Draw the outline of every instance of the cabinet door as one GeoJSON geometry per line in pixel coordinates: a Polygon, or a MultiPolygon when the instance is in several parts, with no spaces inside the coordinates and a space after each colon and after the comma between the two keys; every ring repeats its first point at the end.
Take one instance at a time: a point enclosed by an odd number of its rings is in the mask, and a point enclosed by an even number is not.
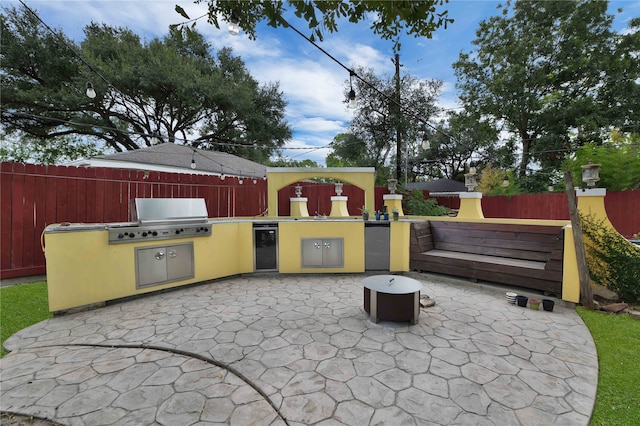
{"type": "Polygon", "coordinates": [[[301,239],[301,259],[302,267],[323,267],[323,240],[319,239],[301,239]]]}
{"type": "Polygon", "coordinates": [[[333,239],[323,239],[323,267],[343,267],[343,238],[337,238],[333,239]]]}
{"type": "Polygon", "coordinates": [[[149,286],[158,282],[163,282],[167,280],[167,270],[166,247],[153,247],[149,248],[136,249],[136,265],[137,287],[149,286]]]}
{"type": "Polygon", "coordinates": [[[167,264],[167,280],[170,281],[193,278],[194,276],[194,264],[193,243],[169,246],[166,248],[167,264]]]}

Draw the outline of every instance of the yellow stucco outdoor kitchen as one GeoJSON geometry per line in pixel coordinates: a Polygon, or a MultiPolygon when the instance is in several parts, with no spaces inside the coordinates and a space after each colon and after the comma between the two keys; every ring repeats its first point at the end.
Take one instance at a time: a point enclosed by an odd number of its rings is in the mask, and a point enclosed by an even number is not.
{"type": "MultiPolygon", "coordinates": [[[[160,240],[110,242],[111,235],[120,231],[107,224],[56,224],[46,227],[44,234],[50,311],[59,312],[156,291],[243,274],[250,274],[257,271],[254,253],[257,231],[263,227],[276,238],[276,261],[274,271],[283,274],[320,274],[363,273],[367,272],[365,234],[372,225],[388,227],[388,266],[387,273],[409,272],[410,226],[413,222],[436,221],[507,223],[561,226],[564,230],[564,245],[561,299],[571,302],[579,302],[579,281],[573,237],[569,221],[498,219],[487,219],[482,216],[481,195],[466,196],[457,217],[428,217],[405,216],[402,212],[401,197],[385,197],[384,203],[389,210],[396,209],[401,212],[400,220],[375,223],[364,222],[360,214],[344,216],[345,207],[338,205],[329,217],[304,216],[305,208],[291,208],[292,216],[277,216],[277,192],[286,186],[310,178],[329,178],[355,185],[365,192],[365,206],[373,210],[374,200],[374,170],[370,168],[269,168],[267,172],[269,212],[274,216],[207,219],[191,234],[176,235],[160,240]],[[171,269],[172,257],[180,257],[184,252],[189,256],[191,265],[176,267],[174,271],[141,284],[146,256],[167,261],[171,269]],[[317,247],[330,248],[332,254],[318,257],[317,247]],[[206,236],[195,234],[201,230],[206,236]]],[[[578,208],[605,218],[604,189],[578,191],[578,208]]],[[[337,197],[334,203],[343,203],[344,199],[337,197]]],[[[302,201],[292,198],[292,205],[302,201]]]]}

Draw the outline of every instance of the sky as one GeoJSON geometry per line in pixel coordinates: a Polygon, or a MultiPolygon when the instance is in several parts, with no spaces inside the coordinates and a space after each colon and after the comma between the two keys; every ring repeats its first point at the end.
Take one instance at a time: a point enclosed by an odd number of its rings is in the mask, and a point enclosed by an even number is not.
{"type": "MultiPolygon", "coordinates": [[[[287,104],[286,119],[293,131],[293,137],[284,145],[283,156],[299,161],[310,159],[324,167],[326,155],[331,152],[327,146],[337,134],[346,131],[352,113],[344,102],[349,75],[347,71],[290,28],[271,28],[261,24],[256,30],[257,40],[251,40],[242,32],[236,36],[230,35],[224,22],[219,30],[202,19],[197,23],[196,28],[215,50],[231,46],[235,55],[241,57],[252,76],[261,83],[278,82],[287,104]]],[[[92,22],[128,28],[147,41],[167,35],[169,25],[185,21],[174,9],[179,4],[192,19],[206,13],[206,1],[199,4],[187,0],[23,0],[50,27],[60,29],[69,37],[79,43],[84,37],[83,28],[92,22]]],[[[472,42],[480,22],[499,13],[497,6],[502,2],[491,0],[451,0],[438,10],[447,10],[455,22],[447,27],[436,30],[431,39],[402,35],[400,53],[401,73],[408,73],[420,79],[436,79],[444,81],[438,105],[445,110],[459,108],[455,77],[452,67],[460,52],[470,52],[473,48],[472,42]]],[[[338,25],[338,33],[328,34],[318,45],[347,67],[353,69],[360,67],[371,68],[379,76],[387,77],[395,73],[393,43],[375,36],[366,21],[355,24],[343,22],[338,25]]],[[[631,18],[640,16],[640,0],[610,0],[609,12],[615,15],[613,30],[624,31],[631,18]],[[623,12],[617,13],[619,7],[623,12]]],[[[306,23],[291,14],[286,19],[301,32],[310,35],[306,23]]],[[[2,0],[2,6],[20,6],[18,0],[2,0]]]]}

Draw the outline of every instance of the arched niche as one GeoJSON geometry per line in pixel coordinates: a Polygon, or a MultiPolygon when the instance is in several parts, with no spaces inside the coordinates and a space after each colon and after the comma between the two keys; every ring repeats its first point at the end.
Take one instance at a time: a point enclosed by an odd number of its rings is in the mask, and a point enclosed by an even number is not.
{"type": "Polygon", "coordinates": [[[267,168],[268,196],[268,216],[278,216],[278,199],[277,195],[279,190],[298,181],[314,178],[330,178],[353,185],[363,190],[365,195],[365,207],[371,211],[374,211],[375,179],[375,168],[371,167],[361,168],[284,168],[279,167],[275,168],[267,168]]]}

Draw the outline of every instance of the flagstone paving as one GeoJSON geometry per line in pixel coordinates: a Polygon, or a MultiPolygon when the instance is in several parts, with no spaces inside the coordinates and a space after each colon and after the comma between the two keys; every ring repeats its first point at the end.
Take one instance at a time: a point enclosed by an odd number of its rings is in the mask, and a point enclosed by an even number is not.
{"type": "Polygon", "coordinates": [[[554,312],[536,311],[506,303],[505,288],[476,284],[429,274],[408,273],[424,284],[424,291],[437,305],[422,309],[418,323],[371,322],[363,308],[363,278],[367,275],[247,275],[140,297],[88,311],[51,318],[18,332],[4,343],[11,352],[0,361],[0,411],[43,418],[69,425],[121,424],[342,425],[532,425],[545,424],[588,425],[595,398],[598,373],[597,353],[590,333],[572,307],[557,300],[554,312]]]}

